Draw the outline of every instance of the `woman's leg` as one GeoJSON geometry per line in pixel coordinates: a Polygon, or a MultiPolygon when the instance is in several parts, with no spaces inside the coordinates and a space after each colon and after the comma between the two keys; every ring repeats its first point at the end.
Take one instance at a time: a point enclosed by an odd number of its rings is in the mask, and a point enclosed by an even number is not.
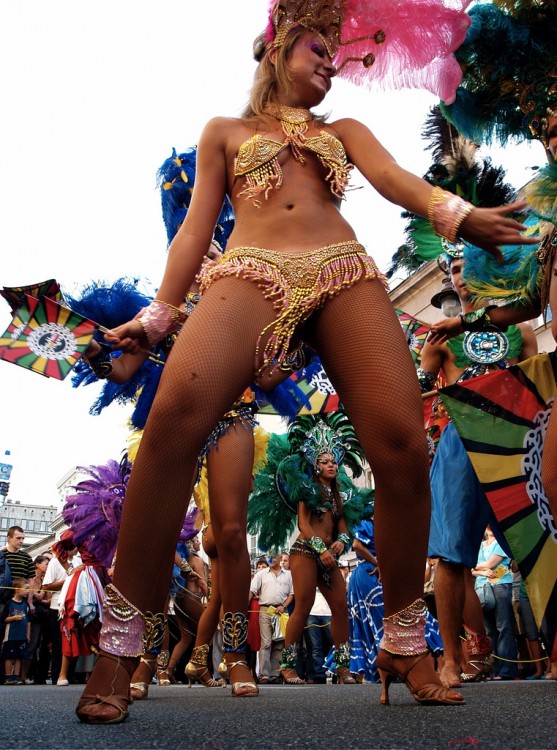
{"type": "Polygon", "coordinates": [[[290,554],[290,569],[292,577],[293,589],[295,593],[295,605],[292,613],[289,617],[286,629],[284,647],[281,654],[280,671],[284,681],[289,684],[300,684],[304,682],[299,676],[297,671],[299,664],[298,654],[310,611],[314,603],[318,579],[316,562],[311,557],[301,554],[290,554]]]}
{"type": "Polygon", "coordinates": [[[331,632],[334,644],[337,649],[341,644],[346,643],[349,639],[349,627],[346,585],[343,577],[338,568],[332,571],[330,587],[326,586],[323,581],[318,581],[319,588],[328,605],[331,610],[331,632]]]}
{"type": "Polygon", "coordinates": [[[178,664],[196,638],[197,629],[197,625],[204,611],[204,608],[198,596],[187,589],[181,589],[175,597],[174,606],[177,623],[180,629],[180,640],[175,646],[170,656],[167,671],[170,678],[178,664]]]}
{"type": "MultiPolygon", "coordinates": [[[[219,557],[220,588],[223,612],[241,615],[240,619],[247,618],[247,614],[251,568],[246,539],[247,511],[248,496],[252,486],[254,448],[253,431],[251,427],[246,427],[237,419],[219,439],[217,445],[210,449],[207,463],[211,525],[219,557]]],[[[247,665],[239,664],[234,669],[233,682],[253,681],[253,675],[247,665]]],[[[223,658],[226,663],[238,662],[245,658],[245,645],[239,650],[228,650],[224,643],[223,658]]]]}
{"type": "MultiPolygon", "coordinates": [[[[420,604],[407,613],[402,612],[422,596],[430,517],[429,466],[421,400],[415,368],[397,316],[381,282],[363,280],[328,301],[310,322],[303,336],[317,351],[355,429],[371,467],[375,481],[375,523],[377,554],[381,567],[385,606],[385,626],[394,629],[393,615],[408,616],[421,626],[423,615],[420,604]]],[[[459,702],[461,695],[440,689],[438,696],[425,695],[420,685],[440,685],[431,660],[421,659],[407,676],[412,694],[420,700],[459,702]]],[[[395,671],[391,658],[384,657],[385,667],[395,671]]],[[[388,694],[384,693],[381,700],[388,702],[388,694]]]]}
{"type": "Polygon", "coordinates": [[[422,595],[430,512],[428,460],[422,405],[416,373],[404,335],[393,307],[383,286],[377,281],[361,281],[327,302],[315,316],[309,329],[310,341],[315,347],[355,429],[371,467],[375,481],[375,526],[377,550],[381,565],[386,615],[402,610],[422,595]]]}
{"type": "Polygon", "coordinates": [[[210,560],[212,581],[210,597],[207,605],[202,614],[198,624],[196,638],[190,661],[185,669],[188,679],[199,679],[206,687],[217,687],[224,684],[222,680],[213,680],[212,671],[208,665],[208,659],[211,642],[218,626],[222,602],[220,592],[219,573],[219,562],[212,532],[212,524],[202,532],[204,550],[208,555],[210,560]]]}
{"type": "Polygon", "coordinates": [[[336,666],[335,671],[339,682],[343,684],[355,684],[356,682],[350,671],[350,632],[348,615],[347,596],[345,580],[338,568],[332,571],[330,588],[326,586],[324,581],[319,580],[319,587],[331,610],[331,632],[335,648],[334,657],[336,666]]]}
{"type": "MultiPolygon", "coordinates": [[[[263,298],[257,285],[240,279],[230,278],[217,281],[205,294],[178,337],[162,377],[130,478],[120,530],[114,580],[115,589],[139,612],[161,612],[167,595],[176,543],[190,497],[194,468],[203,443],[217,422],[253,378],[255,343],[261,331],[274,317],[273,305],[263,298]],[[153,540],[153,544],[145,545],[145,538],[153,540]]],[[[115,706],[91,704],[91,696],[127,695],[129,677],[135,666],[135,658],[104,658],[100,657],[86,688],[87,705],[82,701],[78,712],[83,721],[118,719],[115,706]]]]}
{"type": "Polygon", "coordinates": [[[310,611],[313,605],[318,582],[316,562],[308,556],[300,554],[290,554],[290,568],[295,596],[295,604],[294,609],[288,620],[285,637],[285,649],[292,644],[297,644],[301,641],[310,611]]]}

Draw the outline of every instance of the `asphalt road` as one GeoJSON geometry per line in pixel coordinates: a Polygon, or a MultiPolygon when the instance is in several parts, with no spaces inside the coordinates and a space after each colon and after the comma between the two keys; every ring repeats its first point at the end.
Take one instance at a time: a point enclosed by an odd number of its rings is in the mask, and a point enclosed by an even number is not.
{"type": "Polygon", "coordinates": [[[73,711],[83,686],[0,686],[0,748],[38,748],[139,750],[146,748],[213,750],[284,750],[292,748],[307,750],[397,750],[411,748],[430,750],[512,750],[516,749],[545,750],[557,747],[557,681],[542,681],[469,684],[463,688],[468,703],[463,707],[424,707],[413,701],[402,684],[391,685],[391,706],[379,705],[380,686],[373,685],[262,686],[258,698],[244,699],[231,698],[230,689],[210,689],[177,685],[167,687],[151,686],[148,700],[133,704],[127,722],[112,726],[88,726],[79,723],[73,711]]]}

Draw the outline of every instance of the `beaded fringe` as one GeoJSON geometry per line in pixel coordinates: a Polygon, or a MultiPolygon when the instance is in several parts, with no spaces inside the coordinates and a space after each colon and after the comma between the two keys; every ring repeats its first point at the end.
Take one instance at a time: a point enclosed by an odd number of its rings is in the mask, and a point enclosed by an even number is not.
{"type": "Polygon", "coordinates": [[[271,300],[275,309],[281,314],[260,333],[256,348],[256,375],[260,379],[264,371],[270,375],[274,369],[285,361],[289,352],[291,339],[298,325],[302,323],[330,297],[353,285],[362,278],[369,279],[379,278],[386,286],[386,279],[358,242],[351,241],[300,254],[287,254],[255,248],[234,248],[213,265],[206,265],[200,275],[201,293],[217,280],[224,277],[234,276],[255,282],[263,292],[265,298],[271,300]],[[263,338],[268,331],[270,335],[261,353],[260,348],[263,338]]]}

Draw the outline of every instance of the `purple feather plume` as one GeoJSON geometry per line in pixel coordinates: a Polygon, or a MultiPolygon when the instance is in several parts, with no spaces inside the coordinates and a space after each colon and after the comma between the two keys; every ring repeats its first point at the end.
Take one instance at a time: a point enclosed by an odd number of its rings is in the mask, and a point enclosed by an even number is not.
{"type": "Polygon", "coordinates": [[[62,513],[64,520],[74,533],[74,539],[77,546],[86,545],[88,551],[99,563],[110,568],[115,554],[124,501],[131,465],[128,461],[123,465],[112,459],[106,465],[100,466],[79,467],[90,476],[75,486],[76,493],[67,497],[62,513]]]}

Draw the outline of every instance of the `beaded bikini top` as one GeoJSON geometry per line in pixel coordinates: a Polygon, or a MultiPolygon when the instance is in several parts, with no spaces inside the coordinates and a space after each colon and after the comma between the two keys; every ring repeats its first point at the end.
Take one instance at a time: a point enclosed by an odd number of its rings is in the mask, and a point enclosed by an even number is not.
{"type": "Polygon", "coordinates": [[[263,193],[266,200],[270,190],[281,186],[283,175],[277,156],[285,149],[290,147],[294,158],[303,164],[306,160],[302,150],[316,154],[323,165],[329,170],[326,178],[330,183],[331,192],[338,198],[342,198],[347,187],[352,164],[348,163],[344,147],[340,140],[323,129],[318,136],[307,138],[308,122],[314,118],[308,109],[292,108],[270,103],[265,109],[266,113],[278,119],[286,136],[285,141],[281,142],[265,138],[257,134],[253,135],[240,146],[235,160],[234,175],[246,177],[246,187],[240,194],[253,201],[256,206],[260,205],[259,196],[263,193]]]}

